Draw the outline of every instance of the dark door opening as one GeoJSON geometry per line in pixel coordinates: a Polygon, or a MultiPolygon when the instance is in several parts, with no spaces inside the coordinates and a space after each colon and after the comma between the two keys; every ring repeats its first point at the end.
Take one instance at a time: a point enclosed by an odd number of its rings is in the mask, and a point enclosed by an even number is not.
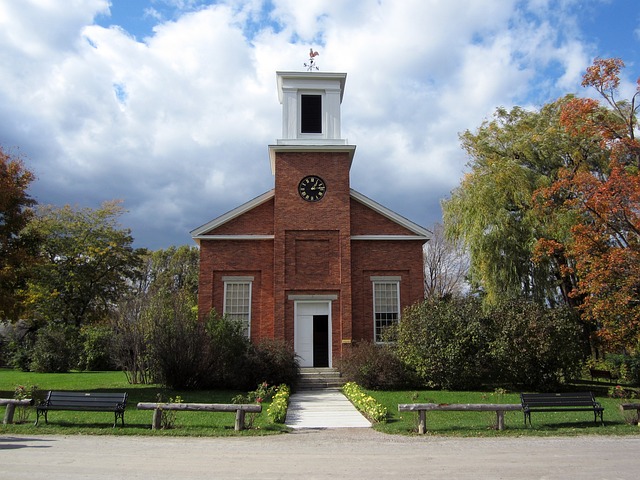
{"type": "Polygon", "coordinates": [[[313,315],[313,366],[318,368],[325,367],[329,367],[329,328],[328,315],[313,315]]]}

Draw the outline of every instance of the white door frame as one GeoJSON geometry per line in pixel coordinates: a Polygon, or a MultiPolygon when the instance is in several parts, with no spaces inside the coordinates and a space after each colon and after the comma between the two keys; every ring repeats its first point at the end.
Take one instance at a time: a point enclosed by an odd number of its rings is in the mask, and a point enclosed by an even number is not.
{"type": "Polygon", "coordinates": [[[331,308],[332,304],[331,300],[321,299],[309,299],[307,300],[296,300],[294,303],[294,350],[299,356],[302,352],[300,363],[302,367],[308,367],[313,366],[313,349],[311,346],[311,352],[306,352],[304,345],[309,343],[309,337],[302,338],[302,334],[306,336],[311,335],[310,343],[313,345],[313,323],[311,320],[311,329],[302,327],[309,327],[308,323],[303,326],[299,322],[309,322],[309,319],[302,318],[310,315],[311,319],[314,315],[327,315],[328,319],[328,345],[329,367],[332,367],[332,321],[331,308]],[[310,358],[306,358],[302,355],[310,355],[310,358]]]}

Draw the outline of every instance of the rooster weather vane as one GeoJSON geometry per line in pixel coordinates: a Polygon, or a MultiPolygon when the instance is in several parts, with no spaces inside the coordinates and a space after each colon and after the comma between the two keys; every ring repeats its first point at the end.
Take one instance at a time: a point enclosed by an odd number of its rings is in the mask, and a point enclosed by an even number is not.
{"type": "Polygon", "coordinates": [[[312,69],[319,70],[315,63],[315,57],[319,55],[319,53],[311,48],[309,54],[309,58],[308,63],[304,63],[304,65],[307,69],[307,71],[311,71],[314,70],[312,69]]]}

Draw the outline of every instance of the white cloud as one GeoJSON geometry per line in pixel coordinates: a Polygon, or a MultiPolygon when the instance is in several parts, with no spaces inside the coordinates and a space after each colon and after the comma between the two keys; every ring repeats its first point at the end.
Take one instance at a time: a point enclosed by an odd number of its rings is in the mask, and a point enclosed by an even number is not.
{"type": "Polygon", "coordinates": [[[133,232],[140,244],[154,248],[189,241],[189,230],[273,187],[266,147],[282,134],[275,82],[276,70],[303,70],[309,46],[319,50],[318,64],[322,70],[348,72],[343,108],[343,135],[358,146],[352,170],[352,187],[427,227],[439,219],[439,202],[458,182],[466,160],[459,147],[458,132],[475,128],[497,107],[548,101],[568,91],[575,91],[591,55],[577,32],[565,1],[560,21],[548,18],[550,3],[542,0],[487,2],[468,0],[431,1],[325,0],[220,1],[205,8],[201,0],[150,2],[145,10],[162,19],[161,5],[171,5],[177,9],[171,20],[159,21],[147,38],[117,27],[105,28],[92,23],[96,15],[107,13],[107,0],[25,1],[0,3],[0,115],[13,120],[0,127],[0,143],[7,147],[20,146],[39,178],[33,190],[41,202],[99,205],[105,199],[124,198],[133,232]]]}

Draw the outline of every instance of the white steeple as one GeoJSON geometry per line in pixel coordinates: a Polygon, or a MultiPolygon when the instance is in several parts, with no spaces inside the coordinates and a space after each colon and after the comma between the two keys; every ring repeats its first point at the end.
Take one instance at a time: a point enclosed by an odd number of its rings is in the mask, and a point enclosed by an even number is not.
{"type": "Polygon", "coordinates": [[[346,79],[346,73],[294,72],[277,72],[278,97],[282,107],[282,138],[277,140],[277,145],[346,145],[346,140],[341,138],[341,114],[340,110],[346,79]]]}

